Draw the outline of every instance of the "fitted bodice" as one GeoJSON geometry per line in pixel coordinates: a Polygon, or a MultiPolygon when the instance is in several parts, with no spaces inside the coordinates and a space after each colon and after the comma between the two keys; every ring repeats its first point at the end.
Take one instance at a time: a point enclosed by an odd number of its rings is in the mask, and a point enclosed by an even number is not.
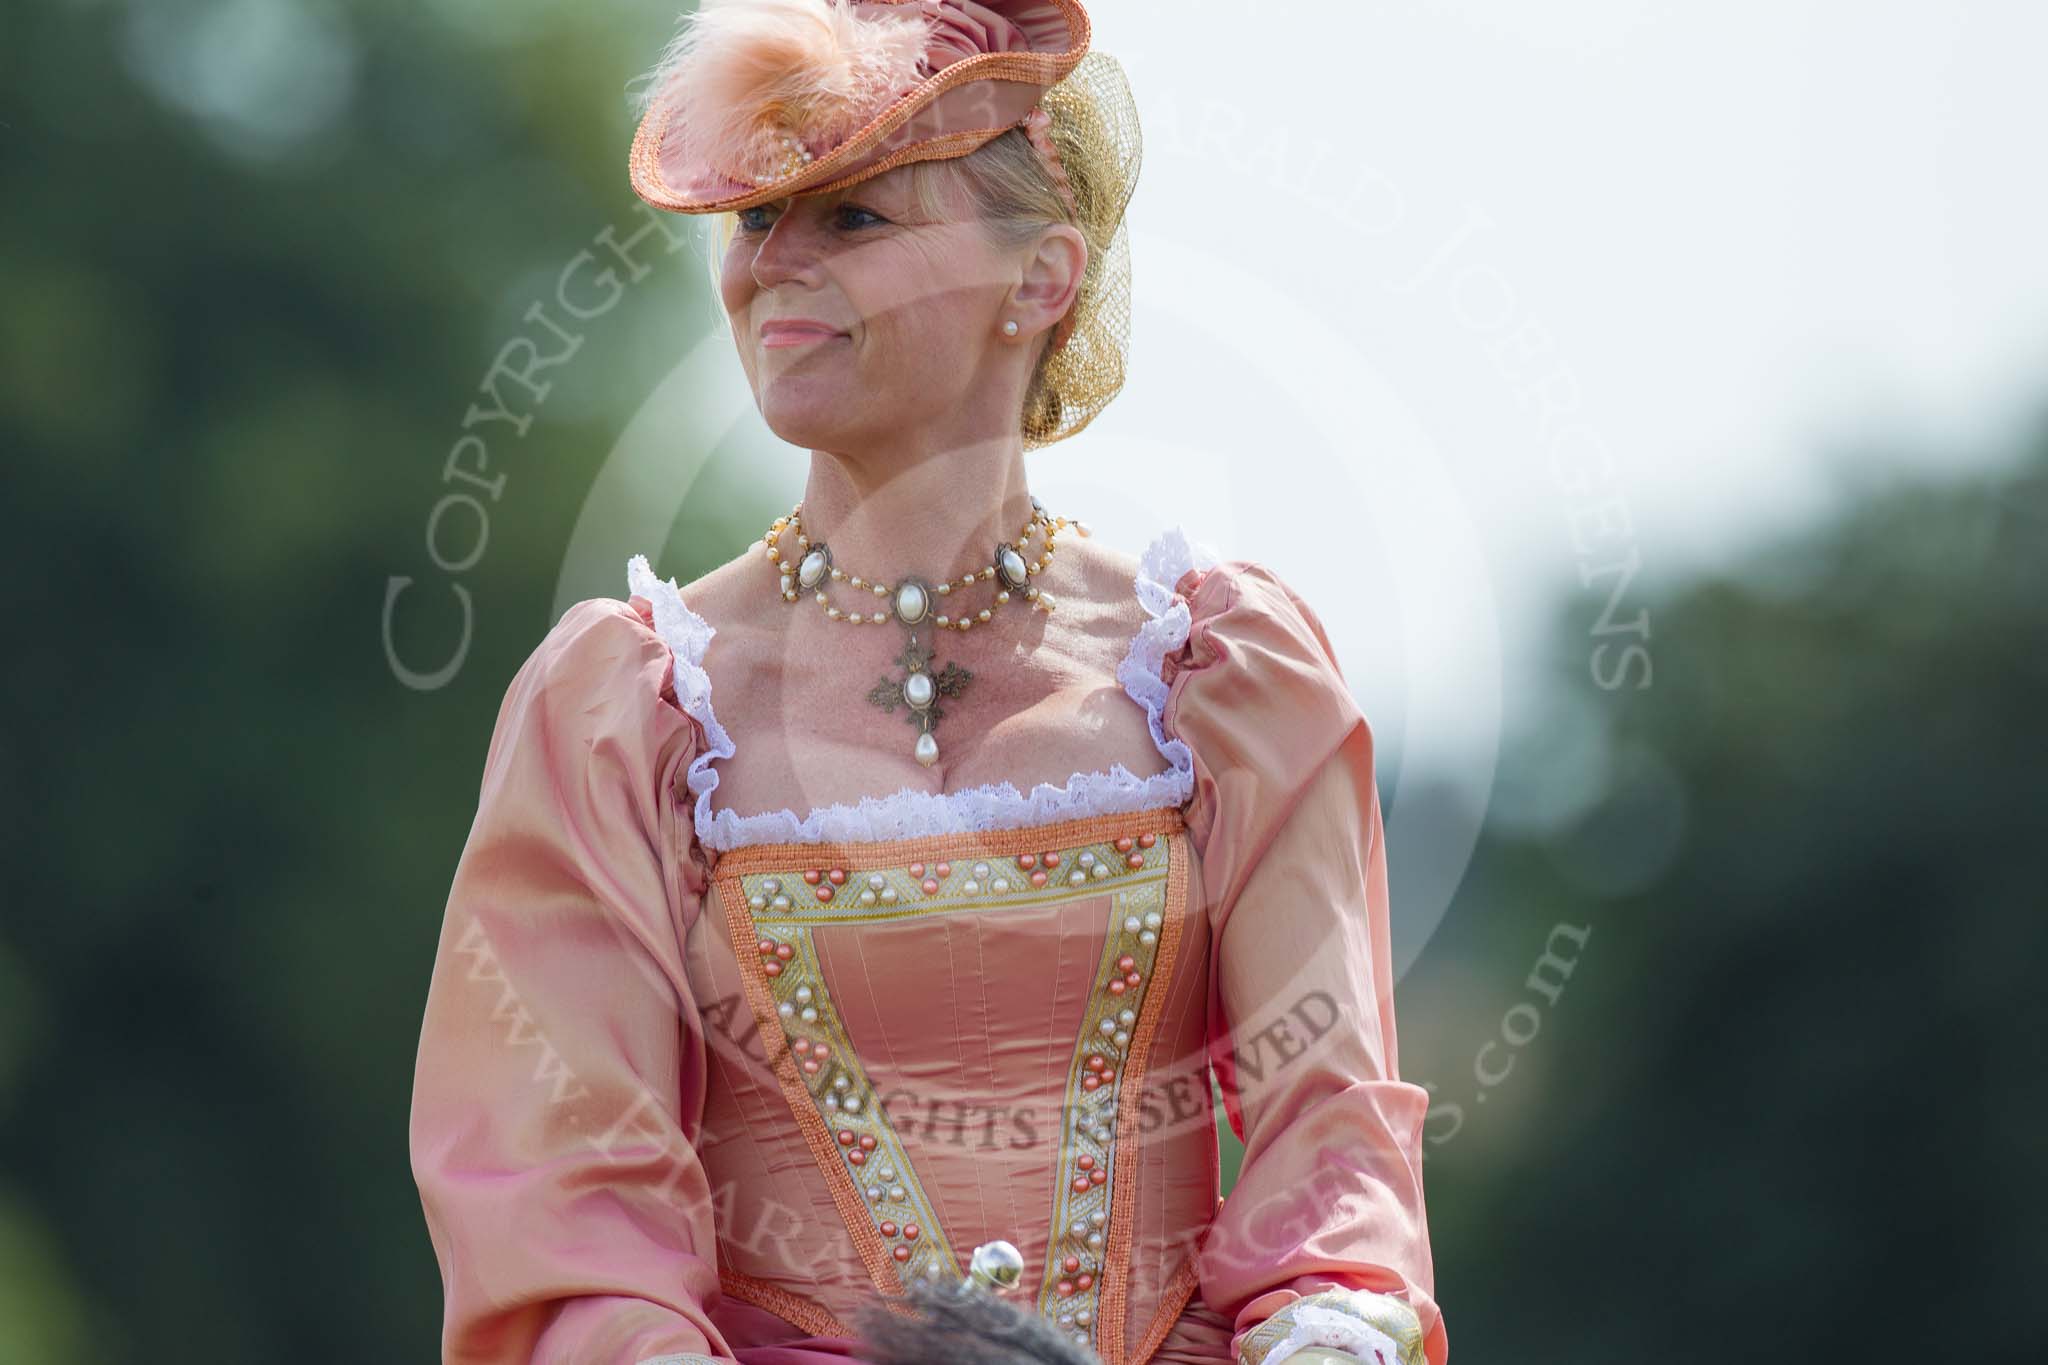
{"type": "Polygon", "coordinates": [[[628,576],[675,652],[678,696],[705,739],[689,770],[694,837],[710,873],[684,952],[720,1084],[709,1089],[698,1150],[721,1219],[720,1275],[725,1293],[823,1337],[850,1333],[854,1307],[916,1275],[960,1279],[976,1245],[1002,1238],[1024,1253],[1024,1279],[1012,1293],[1112,1362],[1144,1359],[1157,1349],[1195,1287],[1193,1243],[1217,1205],[1216,1129],[1203,1043],[1208,929],[1188,908],[1200,874],[1181,814],[1192,788],[1192,755],[1162,728],[1161,658],[1186,639],[1187,613],[1170,590],[1186,569],[1214,563],[1214,553],[1171,532],[1150,546],[1133,585],[1147,611],[1117,674],[1168,766],[1142,777],[1117,764],[1023,792],[1007,781],[944,794],[908,790],[810,810],[743,814],[713,807],[719,764],[744,743],[719,721],[703,657],[717,631],[637,559],[628,576]]]}
{"type": "Polygon", "coordinates": [[[823,1336],[846,1334],[854,1307],[919,1275],[960,1278],[976,1245],[1003,1238],[1022,1250],[1026,1272],[1011,1300],[1032,1306],[1113,1363],[1142,1360],[1158,1347],[1194,1289],[1193,1243],[1217,1205],[1216,1134],[1202,1043],[1208,934],[1197,905],[1200,874],[1178,809],[1168,806],[989,832],[848,843],[751,845],[720,854],[685,957],[720,1082],[709,1091],[698,1149],[724,1231],[719,1260],[724,1292],[823,1336]]]}

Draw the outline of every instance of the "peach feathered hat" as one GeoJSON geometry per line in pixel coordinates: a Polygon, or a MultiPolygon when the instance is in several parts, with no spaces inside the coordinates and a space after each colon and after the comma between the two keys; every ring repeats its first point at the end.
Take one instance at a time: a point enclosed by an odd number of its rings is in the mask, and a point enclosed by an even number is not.
{"type": "Polygon", "coordinates": [[[910,161],[965,155],[1012,126],[1022,125],[1045,91],[1072,71],[1089,47],[1090,23],[1078,0],[704,0],[653,71],[630,162],[633,187],[650,205],[682,213],[729,212],[794,194],[838,189],[910,161]]]}
{"type": "Polygon", "coordinates": [[[659,209],[690,214],[730,213],[795,195],[839,190],[907,163],[967,156],[1013,127],[1025,132],[1090,250],[1081,291],[1039,362],[1022,420],[1027,445],[1042,445],[1080,431],[1121,390],[1131,322],[1128,237],[1123,220],[1141,160],[1141,135],[1128,84],[1116,59],[1089,49],[1091,24],[1079,0],[702,0],[648,77],[645,104],[630,156],[630,180],[638,196],[659,209]]]}

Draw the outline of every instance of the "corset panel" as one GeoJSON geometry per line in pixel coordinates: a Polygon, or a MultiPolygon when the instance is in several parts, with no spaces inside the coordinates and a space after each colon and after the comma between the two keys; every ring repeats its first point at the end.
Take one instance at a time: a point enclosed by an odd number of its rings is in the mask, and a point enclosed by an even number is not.
{"type": "Polygon", "coordinates": [[[1138,1361],[1159,1344],[1192,1291],[1192,1244],[1216,1210],[1216,1139],[1202,1040],[1209,945],[1192,848],[1177,808],[1165,807],[1000,830],[875,842],[748,844],[718,857],[688,960],[716,1060],[698,1150],[717,1204],[722,1288],[816,1335],[852,1335],[853,1313],[876,1297],[899,1298],[911,1277],[958,1281],[977,1245],[1001,1238],[1019,1248],[1025,1268],[1008,1301],[1035,1310],[1113,1365],[1138,1361]]]}

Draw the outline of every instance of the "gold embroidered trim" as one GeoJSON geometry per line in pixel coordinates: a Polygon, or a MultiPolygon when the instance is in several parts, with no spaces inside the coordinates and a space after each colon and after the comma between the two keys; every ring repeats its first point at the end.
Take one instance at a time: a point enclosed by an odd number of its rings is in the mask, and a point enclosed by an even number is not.
{"type": "MultiPolygon", "coordinates": [[[[1298,1299],[1280,1309],[1248,1334],[1239,1348],[1238,1365],[1266,1365],[1269,1354],[1292,1333],[1300,1309],[1311,1307],[1335,1311],[1357,1319],[1394,1340],[1400,1352],[1399,1361],[1388,1365],[1426,1365],[1421,1324],[1411,1304],[1392,1294],[1333,1287],[1298,1299]]],[[[1275,1357],[1271,1365],[1279,1365],[1286,1357],[1275,1357]]]]}
{"type": "MultiPolygon", "coordinates": [[[[1111,903],[1094,984],[1071,1060],[1066,1101],[1076,1121],[1061,1134],[1051,1243],[1038,1311],[1065,1331],[1092,1345],[1100,1325],[1112,1348],[1106,1365],[1122,1365],[1121,1339],[1135,1208],[1143,1074],[1168,991],[1152,987],[1172,975],[1186,907],[1185,822],[1178,807],[1094,815],[1022,829],[845,843],[750,844],[721,854],[712,868],[748,1003],[773,1052],[772,1068],[870,1277],[892,1307],[913,1275],[960,1279],[962,1268],[830,1001],[813,938],[815,928],[968,912],[1004,912],[1106,893],[1111,903]]],[[[819,1335],[848,1335],[822,1308],[763,1282],[732,1274],[729,1291],[819,1335]]]]}
{"type": "Polygon", "coordinates": [[[773,1069],[873,1282],[884,1295],[899,1294],[911,1275],[958,1280],[963,1275],[884,1108],[868,1103],[874,1092],[826,991],[808,924],[784,919],[773,908],[757,919],[746,898],[760,889],[743,887],[737,874],[720,880],[744,988],[765,1039],[788,1043],[774,1048],[773,1069]],[[805,1077],[823,1072],[817,1093],[805,1077]]]}
{"type": "Polygon", "coordinates": [[[1063,1124],[1051,1227],[1038,1311],[1098,1351],[1108,1365],[1121,1365],[1143,1072],[1166,992],[1156,988],[1163,973],[1170,977],[1184,906],[1185,859],[1173,856],[1174,836],[1161,839],[1150,832],[1115,839],[1106,851],[1131,871],[1113,896],[1090,1001],[1075,1043],[1063,1108],[1075,1121],[1063,1124]]]}
{"type": "MultiPolygon", "coordinates": [[[[1143,1119],[1143,1082],[1154,1037],[1165,1008],[1167,992],[1163,984],[1156,990],[1148,990],[1140,1011],[1139,1025],[1125,1065],[1126,1085],[1118,1096],[1119,1122],[1107,1263],[1127,1268],[1135,1227],[1137,1186],[1136,1173],[1143,1119]]],[[[1169,858],[1163,920],[1151,975],[1155,984],[1170,982],[1177,963],[1187,904],[1188,863],[1183,843],[1171,840],[1180,855],[1169,858]]],[[[1106,1289],[1103,1316],[1104,1329],[1121,1352],[1126,1320],[1128,1287],[1127,1272],[1112,1279],[1106,1289]]]]}

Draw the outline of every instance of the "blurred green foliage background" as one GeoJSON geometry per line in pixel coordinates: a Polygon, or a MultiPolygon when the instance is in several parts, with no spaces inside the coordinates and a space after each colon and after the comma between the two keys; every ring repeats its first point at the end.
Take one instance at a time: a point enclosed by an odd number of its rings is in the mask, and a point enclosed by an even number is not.
{"type": "MultiPolygon", "coordinates": [[[[406,1115],[425,979],[497,705],[512,672],[549,625],[572,520],[621,415],[706,325],[691,252],[652,254],[657,287],[588,328],[587,353],[530,430],[495,437],[487,552],[462,577],[479,615],[453,682],[425,692],[398,683],[381,634],[388,582],[417,579],[393,630],[401,657],[445,651],[461,624],[423,536],[466,405],[527,304],[599,230],[644,227],[622,177],[628,108],[592,99],[593,72],[632,72],[669,30],[669,7],[612,6],[603,22],[531,0],[361,0],[345,9],[281,0],[10,0],[0,7],[0,422],[10,526],[0,550],[21,622],[7,655],[6,909],[0,959],[0,1363],[432,1361],[440,1287],[406,1160],[406,1115]]],[[[1490,830],[1450,917],[1402,988],[1404,1074],[1432,1084],[1429,1191],[1439,1293],[1460,1361],[2040,1360],[2044,1355],[2041,1039],[2048,1036],[2041,760],[2048,754],[2048,421],[1991,473],[1863,486],[1821,524],[1748,553],[1724,573],[1659,589],[1654,685],[1597,694],[1584,671],[1592,597],[1559,601],[1552,689],[1580,701],[1601,791],[1583,815],[1554,830],[1490,830]],[[1573,964],[1548,990],[1525,980],[1561,944],[1573,964]]],[[[749,488],[730,466],[711,468],[656,563],[683,582],[741,549],[781,495],[749,488]]],[[[1556,736],[1530,735],[1503,755],[1502,788],[1542,797],[1556,736]]]]}

